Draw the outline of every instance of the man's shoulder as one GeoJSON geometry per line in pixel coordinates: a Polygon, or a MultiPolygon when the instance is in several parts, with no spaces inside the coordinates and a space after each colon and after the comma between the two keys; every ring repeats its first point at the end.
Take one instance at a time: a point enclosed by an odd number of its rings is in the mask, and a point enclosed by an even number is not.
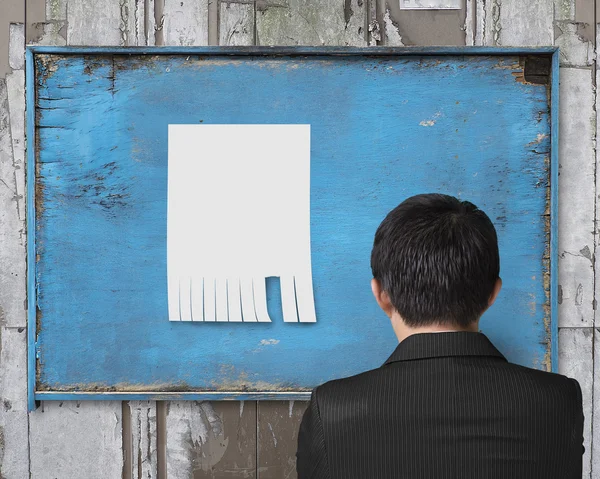
{"type": "Polygon", "coordinates": [[[387,375],[384,367],[380,367],[354,375],[342,378],[331,380],[315,388],[315,395],[318,395],[319,399],[331,397],[341,399],[347,399],[353,396],[359,396],[363,393],[371,389],[373,385],[379,383],[386,378],[387,375]]]}
{"type": "MultiPolygon", "coordinates": [[[[472,369],[472,381],[480,383],[493,382],[504,383],[507,387],[512,386],[514,394],[530,393],[544,398],[549,394],[554,397],[558,396],[581,403],[581,389],[579,384],[576,380],[561,374],[532,368],[505,361],[495,361],[492,369],[489,362],[479,374],[472,369]]],[[[402,387],[403,381],[418,382],[424,381],[418,372],[395,375],[391,374],[403,369],[403,363],[391,364],[348,377],[329,381],[317,387],[315,393],[320,401],[330,399],[337,401],[346,401],[353,398],[358,398],[366,394],[370,395],[374,387],[382,389],[402,387]]]]}
{"type": "Polygon", "coordinates": [[[506,362],[505,365],[506,375],[517,380],[521,388],[526,387],[531,387],[531,389],[538,391],[553,391],[556,393],[565,395],[575,400],[581,401],[581,389],[578,381],[559,373],[541,370],[520,365],[514,363],[506,362]]]}

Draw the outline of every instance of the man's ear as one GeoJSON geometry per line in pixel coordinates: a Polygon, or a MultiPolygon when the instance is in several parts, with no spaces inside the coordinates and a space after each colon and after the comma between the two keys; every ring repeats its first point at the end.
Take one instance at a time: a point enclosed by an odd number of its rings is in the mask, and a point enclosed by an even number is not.
{"type": "Polygon", "coordinates": [[[378,304],[387,316],[391,318],[394,309],[388,294],[382,289],[380,281],[374,278],[371,281],[371,288],[374,296],[378,304]]]}
{"type": "Polygon", "coordinates": [[[501,278],[498,278],[495,284],[492,292],[489,298],[488,303],[488,308],[492,306],[494,303],[502,287],[502,282],[501,278]]]}

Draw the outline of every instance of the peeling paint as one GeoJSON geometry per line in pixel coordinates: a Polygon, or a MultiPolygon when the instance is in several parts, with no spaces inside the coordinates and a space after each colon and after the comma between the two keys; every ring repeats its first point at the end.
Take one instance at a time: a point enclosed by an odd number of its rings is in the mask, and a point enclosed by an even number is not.
{"type": "Polygon", "coordinates": [[[386,41],[386,45],[393,46],[404,46],[400,32],[398,23],[393,20],[390,12],[389,8],[387,8],[384,17],[384,30],[386,41]]]}

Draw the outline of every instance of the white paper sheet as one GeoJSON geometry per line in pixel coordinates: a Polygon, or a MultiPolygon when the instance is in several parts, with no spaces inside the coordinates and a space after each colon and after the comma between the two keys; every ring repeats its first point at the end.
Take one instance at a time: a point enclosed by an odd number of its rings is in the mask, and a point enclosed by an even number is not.
{"type": "Polygon", "coordinates": [[[169,125],[167,252],[169,320],[174,321],[196,321],[267,322],[271,320],[268,314],[265,282],[267,277],[280,277],[283,315],[286,322],[316,322],[312,281],[310,238],[310,125],[169,125]]]}

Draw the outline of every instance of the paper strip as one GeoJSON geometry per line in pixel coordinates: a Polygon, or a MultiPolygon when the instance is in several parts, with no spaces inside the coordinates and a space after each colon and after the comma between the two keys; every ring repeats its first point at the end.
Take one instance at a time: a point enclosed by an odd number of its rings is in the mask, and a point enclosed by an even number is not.
{"type": "Polygon", "coordinates": [[[232,322],[241,322],[242,320],[241,298],[240,285],[240,280],[237,278],[228,278],[227,283],[228,312],[229,316],[228,319],[232,322]]]}
{"type": "Polygon", "coordinates": [[[254,303],[257,320],[260,322],[271,322],[267,307],[266,288],[266,282],[265,278],[258,277],[253,279],[253,293],[254,303]]]}

